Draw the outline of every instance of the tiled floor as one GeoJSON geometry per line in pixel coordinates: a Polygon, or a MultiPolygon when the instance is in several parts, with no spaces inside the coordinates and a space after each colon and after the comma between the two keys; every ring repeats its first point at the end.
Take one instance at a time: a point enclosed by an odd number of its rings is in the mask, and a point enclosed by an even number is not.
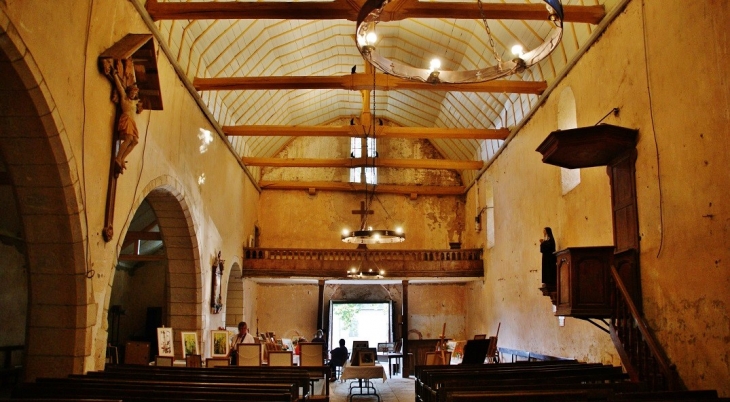
{"type": "MultiPolygon", "coordinates": [[[[380,402],[413,402],[415,398],[414,378],[404,379],[399,375],[395,375],[394,377],[384,381],[380,379],[372,381],[380,397],[380,402]]],[[[350,399],[348,393],[350,384],[353,380],[343,382],[338,381],[330,383],[330,402],[349,402],[350,399]]],[[[352,399],[353,402],[360,401],[377,401],[376,396],[357,396],[352,399]]]]}

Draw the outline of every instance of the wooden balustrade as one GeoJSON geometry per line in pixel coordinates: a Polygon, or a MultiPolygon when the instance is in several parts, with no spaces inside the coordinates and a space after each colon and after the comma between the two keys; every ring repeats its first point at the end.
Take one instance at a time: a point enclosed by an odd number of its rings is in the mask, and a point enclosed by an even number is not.
{"type": "Polygon", "coordinates": [[[681,389],[681,384],[675,366],[671,364],[656,341],[642,316],[632,300],[628,291],[615,267],[611,267],[612,311],[610,333],[624,366],[632,381],[638,381],[645,382],[651,391],[677,391],[681,389]]]}
{"type": "Polygon", "coordinates": [[[362,250],[340,249],[295,249],[273,248],[244,248],[244,257],[242,268],[244,277],[320,277],[346,278],[348,268],[375,268],[386,271],[386,277],[395,278],[422,277],[483,277],[482,249],[414,250],[362,250]]]}

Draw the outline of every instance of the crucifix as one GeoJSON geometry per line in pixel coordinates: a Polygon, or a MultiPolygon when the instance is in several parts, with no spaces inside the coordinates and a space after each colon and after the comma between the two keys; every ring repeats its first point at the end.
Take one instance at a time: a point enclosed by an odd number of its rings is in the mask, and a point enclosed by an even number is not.
{"type": "Polygon", "coordinates": [[[102,234],[105,241],[109,242],[113,237],[113,220],[117,180],[126,168],[126,158],[138,142],[140,134],[133,116],[143,109],[152,110],[163,110],[156,61],[156,55],[151,34],[128,34],[113,46],[102,53],[98,59],[99,71],[109,79],[112,85],[111,101],[118,105],[115,120],[111,150],[110,167],[104,223],[102,234]],[[145,99],[139,99],[142,94],[145,99]]]}

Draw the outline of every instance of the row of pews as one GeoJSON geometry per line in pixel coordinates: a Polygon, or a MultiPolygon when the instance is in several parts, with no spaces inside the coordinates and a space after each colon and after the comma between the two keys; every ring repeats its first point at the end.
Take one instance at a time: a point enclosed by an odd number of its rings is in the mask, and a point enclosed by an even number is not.
{"type": "MultiPolygon", "coordinates": [[[[312,393],[313,381],[322,378],[328,386],[327,377],[329,368],[277,367],[260,366],[256,367],[228,367],[204,368],[140,366],[120,366],[109,366],[103,371],[93,371],[86,374],[71,375],[66,378],[38,378],[35,382],[20,384],[13,392],[13,399],[33,399],[60,398],[78,400],[116,400],[138,402],[155,402],[176,400],[183,401],[285,401],[290,402],[314,399],[312,393]]],[[[323,397],[317,397],[328,401],[328,393],[323,397]]]]}
{"type": "Polygon", "coordinates": [[[716,391],[648,392],[645,384],[629,382],[628,376],[618,367],[599,364],[581,363],[574,360],[561,360],[559,361],[540,361],[482,365],[461,365],[417,366],[415,370],[416,379],[415,384],[416,402],[462,402],[485,401],[514,402],[601,401],[621,402],[636,401],[696,401],[715,400],[730,401],[730,399],[719,399],[716,391]]]}

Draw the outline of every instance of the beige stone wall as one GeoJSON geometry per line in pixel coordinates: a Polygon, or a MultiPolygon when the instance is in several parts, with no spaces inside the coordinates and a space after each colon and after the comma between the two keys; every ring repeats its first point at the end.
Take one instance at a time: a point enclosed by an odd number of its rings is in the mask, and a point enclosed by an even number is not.
{"type": "MultiPolygon", "coordinates": [[[[261,247],[273,248],[280,247],[313,248],[352,248],[354,246],[341,242],[341,233],[343,228],[355,229],[359,227],[360,216],[351,214],[353,210],[358,210],[364,198],[363,194],[330,192],[322,191],[310,196],[306,191],[280,191],[270,190],[262,192],[259,215],[263,218],[258,222],[261,228],[261,247]]],[[[368,220],[368,225],[374,228],[394,228],[400,224],[406,233],[406,241],[400,245],[374,245],[370,248],[425,249],[448,249],[450,240],[458,237],[459,229],[463,224],[459,206],[464,204],[459,197],[448,197],[420,196],[414,201],[403,195],[380,194],[370,207],[374,212],[368,220]]]]}
{"type": "Polygon", "coordinates": [[[252,332],[274,331],[279,337],[294,338],[297,334],[310,340],[317,329],[318,289],[318,284],[270,284],[262,283],[257,285],[256,296],[257,304],[255,324],[249,324],[252,332]]]}
{"type": "MultiPolygon", "coordinates": [[[[207,338],[208,330],[222,325],[224,316],[210,314],[211,263],[219,249],[228,261],[240,255],[243,242],[253,230],[256,214],[255,208],[245,209],[243,205],[256,205],[258,195],[222,138],[213,131],[214,142],[202,153],[198,136],[201,129],[213,130],[211,125],[182,84],[162,52],[157,56],[164,111],[146,111],[136,117],[140,133],[140,143],[128,159],[128,168],[118,181],[115,211],[115,237],[108,244],[101,238],[115,107],[109,100],[111,84],[97,69],[97,56],[128,33],[147,33],[148,29],[130,2],[120,1],[77,4],[72,7],[59,7],[51,2],[7,1],[0,5],[3,33],[8,33],[14,47],[22,49],[21,63],[34,66],[27,85],[41,86],[36,96],[50,106],[52,118],[46,119],[55,130],[64,130],[52,143],[59,171],[79,180],[70,184],[71,204],[80,214],[60,217],[71,220],[71,228],[81,228],[74,235],[86,240],[79,248],[85,255],[74,261],[85,266],[91,278],[86,280],[76,272],[65,272],[62,279],[80,281],[65,287],[55,282],[56,289],[48,296],[63,303],[52,308],[68,310],[71,320],[55,323],[60,328],[36,331],[29,341],[34,345],[51,345],[45,337],[53,330],[62,340],[74,344],[32,348],[31,375],[67,373],[102,368],[107,338],[106,311],[109,301],[116,257],[127,227],[137,207],[152,190],[163,186],[185,208],[191,245],[185,252],[194,257],[190,278],[180,280],[181,286],[191,286],[193,310],[184,312],[192,318],[191,322],[203,331],[202,342],[207,338]],[[69,365],[52,362],[73,361],[69,365]]],[[[31,311],[31,315],[52,317],[50,311],[31,311]]],[[[45,277],[31,277],[31,288],[34,281],[45,277]]],[[[60,237],[70,235],[59,230],[60,237]]]]}
{"type": "MultiPolygon", "coordinates": [[[[304,191],[275,191],[269,190],[262,193],[259,216],[268,218],[258,221],[261,228],[261,247],[342,248],[353,247],[340,241],[341,232],[345,228],[350,230],[359,229],[360,216],[351,213],[360,208],[360,202],[366,200],[363,193],[340,193],[319,191],[313,196],[304,191]]],[[[368,217],[368,227],[392,229],[400,225],[406,233],[406,242],[396,247],[410,249],[449,249],[448,242],[458,240],[463,223],[463,197],[447,196],[419,196],[415,201],[404,195],[378,194],[369,208],[375,213],[368,217]]],[[[320,158],[348,158],[350,153],[350,138],[296,138],[280,152],[279,157],[304,158],[316,156],[320,158]]],[[[460,185],[461,177],[452,171],[412,169],[390,169],[382,168],[378,171],[379,183],[384,184],[460,185]]],[[[280,180],[295,181],[349,181],[348,169],[321,168],[299,169],[287,168],[264,168],[261,180],[272,181],[280,180]]],[[[379,156],[385,158],[441,158],[435,148],[425,140],[388,139],[378,141],[379,156]]]]}
{"type": "MultiPolygon", "coordinates": [[[[728,311],[730,283],[728,221],[729,208],[725,190],[730,182],[726,167],[728,162],[730,67],[723,61],[730,49],[723,27],[730,26],[730,5],[724,2],[703,1],[690,4],[682,1],[642,2],[633,0],[538,110],[481,179],[482,192],[488,182],[494,186],[496,245],[485,253],[486,277],[484,286],[474,286],[469,297],[470,305],[484,306],[469,309],[469,326],[486,325],[490,333],[501,322],[499,345],[592,361],[619,363],[608,336],[585,323],[568,318],[563,328],[552,314],[550,302],[538,292],[540,256],[537,244],[542,226],[552,225],[559,247],[612,244],[608,180],[604,168],[582,170],[582,182],[573,192],[561,197],[558,168],[542,164],[535,147],[557,126],[557,101],[562,88],[571,87],[576,99],[578,127],[593,125],[614,107],[621,108],[619,116],[606,119],[607,123],[639,129],[636,170],[643,296],[646,319],[689,388],[714,388],[730,396],[727,379],[730,375],[730,320],[728,311]]],[[[476,233],[467,212],[467,236],[469,244],[485,244],[484,231],[476,233]]],[[[477,196],[483,206],[485,194],[476,194],[476,186],[470,192],[466,210],[474,211],[477,196]]]]}
{"type": "Polygon", "coordinates": [[[414,284],[408,286],[409,316],[409,329],[419,331],[425,340],[437,338],[441,335],[444,324],[446,324],[446,337],[458,340],[471,339],[474,334],[467,333],[466,324],[466,317],[468,309],[466,295],[467,284],[460,283],[456,284],[414,284]]]}

